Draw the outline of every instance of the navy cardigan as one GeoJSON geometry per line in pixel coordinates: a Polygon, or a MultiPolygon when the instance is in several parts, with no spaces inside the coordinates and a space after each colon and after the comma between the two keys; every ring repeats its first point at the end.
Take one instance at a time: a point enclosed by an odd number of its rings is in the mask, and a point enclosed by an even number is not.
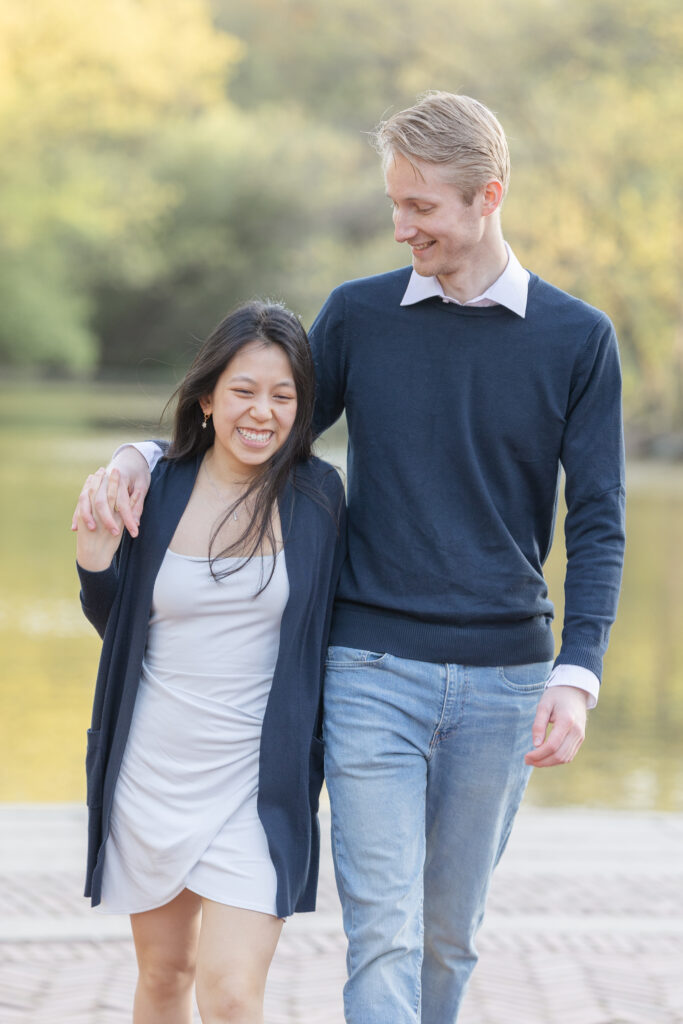
{"type": "MultiPolygon", "coordinates": [[[[263,722],[260,752],[258,809],[277,876],[277,913],[281,916],[315,909],[319,853],[318,799],[323,777],[323,748],[320,736],[320,714],[323,671],[334,594],[345,551],[345,505],[342,481],[333,467],[316,458],[297,465],[278,502],[290,592],[281,623],[279,651],[263,722]]],[[[89,820],[86,889],[94,907],[100,902],[105,848],[115,786],[131,723],[140,676],[155,578],[193,488],[201,457],[178,462],[162,460],[155,469],[136,540],[125,534],[112,566],[101,573],[80,569],[82,610],[103,638],[86,759],[89,820]]]]}

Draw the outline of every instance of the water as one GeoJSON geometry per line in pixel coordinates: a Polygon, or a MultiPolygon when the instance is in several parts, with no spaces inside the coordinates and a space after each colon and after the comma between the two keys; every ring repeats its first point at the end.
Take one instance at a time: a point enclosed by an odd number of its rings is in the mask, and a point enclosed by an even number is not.
{"type": "MultiPolygon", "coordinates": [[[[100,642],[80,613],[74,561],[74,539],[68,528],[76,496],[87,473],[105,461],[120,439],[158,435],[156,423],[170,389],[137,385],[103,388],[26,384],[0,388],[0,638],[4,679],[0,688],[0,801],[82,801],[84,744],[100,642]]],[[[527,800],[537,804],[600,806],[683,811],[683,765],[680,736],[683,732],[683,466],[635,465],[629,467],[628,549],[620,613],[606,661],[604,686],[598,709],[590,715],[587,741],[574,764],[534,772],[527,800]]],[[[547,569],[551,593],[560,613],[562,593],[562,532],[560,527],[547,569]]],[[[322,446],[335,462],[343,462],[340,434],[322,446]]]]}

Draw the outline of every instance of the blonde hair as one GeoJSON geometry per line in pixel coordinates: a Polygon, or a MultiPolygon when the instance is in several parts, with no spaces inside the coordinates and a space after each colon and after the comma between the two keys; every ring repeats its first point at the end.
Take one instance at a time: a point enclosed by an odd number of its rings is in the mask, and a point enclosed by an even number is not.
{"type": "Polygon", "coordinates": [[[413,106],[395,114],[379,124],[372,136],[372,142],[382,158],[383,168],[397,152],[411,161],[418,160],[444,166],[447,180],[458,187],[464,202],[469,205],[480,188],[488,181],[495,179],[501,183],[504,197],[508,189],[510,174],[510,157],[504,130],[492,111],[472,97],[434,90],[427,93],[413,106]]]}

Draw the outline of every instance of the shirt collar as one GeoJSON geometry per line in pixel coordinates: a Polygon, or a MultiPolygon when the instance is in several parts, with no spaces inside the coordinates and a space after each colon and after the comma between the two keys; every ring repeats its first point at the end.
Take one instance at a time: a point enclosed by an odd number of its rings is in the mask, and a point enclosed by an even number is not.
{"type": "Polygon", "coordinates": [[[530,273],[522,267],[509,245],[504,242],[508,256],[508,261],[502,273],[481,295],[475,297],[464,304],[445,294],[437,277],[423,277],[413,270],[405,292],[401,302],[401,306],[411,305],[435,296],[446,302],[465,306],[483,302],[504,306],[522,318],[525,318],[530,273]]]}

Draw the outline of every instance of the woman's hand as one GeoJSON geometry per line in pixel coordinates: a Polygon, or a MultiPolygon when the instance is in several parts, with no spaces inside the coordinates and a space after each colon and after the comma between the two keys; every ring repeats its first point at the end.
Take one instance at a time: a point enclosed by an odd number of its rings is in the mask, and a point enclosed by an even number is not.
{"type": "Polygon", "coordinates": [[[116,529],[116,535],[106,529],[96,511],[91,511],[89,522],[86,522],[81,512],[81,500],[87,494],[90,507],[94,510],[95,497],[107,476],[106,469],[100,468],[96,473],[89,476],[84,486],[74,518],[77,532],[76,556],[78,564],[87,571],[96,572],[108,569],[122,539],[122,518],[116,507],[116,496],[119,485],[119,472],[116,468],[111,471],[106,482],[107,492],[110,492],[111,503],[108,507],[109,516],[116,529]]]}

